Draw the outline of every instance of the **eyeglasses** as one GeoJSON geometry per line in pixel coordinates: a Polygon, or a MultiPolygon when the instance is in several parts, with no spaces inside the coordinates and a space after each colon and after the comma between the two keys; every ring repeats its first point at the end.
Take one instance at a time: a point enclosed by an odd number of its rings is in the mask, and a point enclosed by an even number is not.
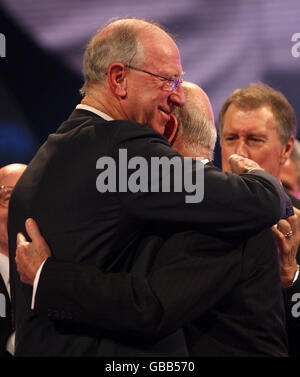
{"type": "Polygon", "coordinates": [[[0,205],[4,207],[8,207],[10,198],[14,187],[13,186],[9,186],[1,185],[0,188],[0,205]]]}
{"type": "Polygon", "coordinates": [[[183,82],[183,78],[182,77],[184,73],[178,78],[167,78],[163,76],[156,74],[153,73],[140,68],[135,67],[128,65],[125,66],[129,69],[130,69],[146,73],[155,77],[157,77],[165,81],[165,83],[162,89],[168,91],[172,92],[173,91],[183,82]]]}

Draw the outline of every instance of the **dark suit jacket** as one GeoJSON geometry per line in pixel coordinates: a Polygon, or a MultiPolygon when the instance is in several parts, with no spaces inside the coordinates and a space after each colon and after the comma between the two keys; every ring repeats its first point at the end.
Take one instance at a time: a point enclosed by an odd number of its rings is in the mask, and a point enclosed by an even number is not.
{"type": "Polygon", "coordinates": [[[100,157],[109,156],[115,159],[117,173],[119,165],[118,161],[119,149],[127,149],[128,160],[134,156],[144,157],[150,167],[152,157],[169,157],[180,156],[172,149],[164,137],[146,126],[128,121],[114,121],[108,122],[91,112],[83,110],[75,110],[67,121],[63,123],[56,133],[49,136],[47,141],[40,149],[16,185],[10,201],[8,227],[9,233],[11,290],[16,322],[16,355],[96,355],[99,345],[99,338],[77,334],[69,334],[54,325],[47,317],[36,317],[30,309],[31,288],[20,283],[15,266],[15,242],[17,231],[25,232],[24,223],[28,216],[36,219],[55,256],[65,261],[81,262],[100,267],[107,271],[119,271],[136,248],[146,222],[166,224],[171,221],[175,224],[186,223],[189,228],[214,228],[215,232],[247,234],[252,233],[276,223],[281,216],[287,216],[286,198],[280,186],[275,178],[264,172],[240,176],[224,173],[213,167],[207,167],[204,172],[205,190],[204,200],[199,203],[189,204],[185,202],[187,191],[177,192],[174,188],[174,179],[172,170],[170,176],[171,185],[170,192],[107,192],[100,194],[96,188],[96,182],[99,172],[96,168],[96,162],[100,157]]]}
{"type": "MultiPolygon", "coordinates": [[[[96,268],[59,262],[52,259],[46,262],[41,277],[36,299],[36,312],[40,315],[49,313],[59,322],[62,317],[73,326],[94,328],[94,334],[107,329],[101,345],[101,356],[283,356],[287,356],[287,339],[285,329],[284,305],[279,274],[278,257],[272,233],[269,229],[250,238],[246,241],[214,236],[193,231],[178,233],[170,237],[156,253],[156,258],[151,250],[143,250],[143,255],[138,256],[130,275],[124,274],[105,275],[96,268]],[[143,279],[140,272],[146,259],[142,256],[147,256],[148,267],[152,267],[147,279],[143,279]],[[82,289],[86,296],[84,302],[78,300],[73,287],[76,279],[76,289],[82,289]],[[106,311],[111,314],[108,318],[106,311]],[[144,322],[140,318],[147,318],[144,322]]],[[[157,247],[159,240],[155,237],[149,240],[157,247]]]]}
{"type": "MultiPolygon", "coordinates": [[[[285,303],[286,307],[287,325],[287,329],[289,345],[289,356],[294,357],[300,357],[300,317],[298,316],[294,317],[292,308],[299,302],[299,298],[298,300],[296,295],[300,293],[300,275],[291,288],[284,289],[285,303]],[[292,300],[294,296],[296,299],[292,300]]],[[[289,194],[290,200],[291,198],[292,203],[296,208],[300,209],[300,200],[289,194]]],[[[300,266],[300,253],[298,248],[297,258],[297,262],[300,266]]]]}
{"type": "Polygon", "coordinates": [[[11,316],[11,305],[9,296],[4,282],[0,273],[0,294],[2,294],[5,296],[6,312],[6,316],[4,317],[0,317],[0,357],[4,357],[9,356],[8,352],[6,350],[6,345],[9,335],[13,332],[11,316]]]}

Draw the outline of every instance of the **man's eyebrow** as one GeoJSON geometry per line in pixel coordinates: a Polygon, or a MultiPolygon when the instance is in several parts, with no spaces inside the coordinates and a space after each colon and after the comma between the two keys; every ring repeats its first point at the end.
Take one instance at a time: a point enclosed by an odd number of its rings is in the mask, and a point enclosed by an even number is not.
{"type": "Polygon", "coordinates": [[[165,73],[162,73],[161,75],[166,77],[167,78],[176,78],[176,79],[183,76],[185,73],[183,70],[181,74],[175,73],[173,75],[169,73],[168,74],[165,70],[165,73]]]}
{"type": "Polygon", "coordinates": [[[239,134],[236,132],[223,132],[222,134],[223,136],[227,135],[225,136],[231,135],[231,136],[239,134]]]}
{"type": "Polygon", "coordinates": [[[257,137],[266,138],[267,136],[267,135],[260,133],[252,133],[247,136],[252,137],[254,136],[257,137]]]}

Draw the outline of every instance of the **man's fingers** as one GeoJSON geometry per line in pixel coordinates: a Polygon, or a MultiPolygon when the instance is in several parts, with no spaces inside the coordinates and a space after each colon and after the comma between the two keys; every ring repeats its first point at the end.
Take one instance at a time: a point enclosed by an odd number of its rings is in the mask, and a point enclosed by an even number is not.
{"type": "Polygon", "coordinates": [[[15,257],[16,267],[22,283],[32,285],[31,281],[28,277],[26,273],[27,269],[25,268],[27,259],[26,248],[21,245],[21,246],[17,248],[15,257]]]}
{"type": "Polygon", "coordinates": [[[28,234],[32,241],[33,242],[37,242],[44,241],[44,239],[40,232],[38,225],[34,219],[30,218],[28,218],[25,223],[25,227],[28,234]]]}
{"type": "Polygon", "coordinates": [[[17,246],[16,251],[15,260],[17,264],[23,261],[24,258],[26,258],[26,248],[24,244],[22,243],[21,243],[17,246]]]}
{"type": "Polygon", "coordinates": [[[24,235],[20,232],[17,235],[17,247],[23,245],[21,244],[25,244],[27,241],[24,235]]]}
{"type": "Polygon", "coordinates": [[[272,230],[275,237],[277,244],[278,242],[281,243],[284,241],[284,236],[282,232],[275,227],[272,227],[272,230]]]}
{"type": "Polygon", "coordinates": [[[229,156],[229,161],[231,168],[232,172],[238,174],[244,173],[254,169],[258,169],[262,170],[262,169],[257,163],[250,159],[244,157],[237,154],[233,154],[229,156]]]}
{"type": "Polygon", "coordinates": [[[278,229],[281,233],[285,234],[289,232],[290,230],[291,232],[291,226],[289,222],[290,221],[284,220],[280,220],[278,223],[278,229]]]}

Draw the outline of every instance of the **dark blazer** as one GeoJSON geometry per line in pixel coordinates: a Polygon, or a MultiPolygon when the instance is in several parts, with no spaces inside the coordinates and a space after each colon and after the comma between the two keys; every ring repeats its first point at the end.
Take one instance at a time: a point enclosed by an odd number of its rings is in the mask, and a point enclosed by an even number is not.
{"type": "MultiPolygon", "coordinates": [[[[284,293],[286,309],[287,325],[286,325],[288,337],[289,347],[289,356],[294,357],[300,357],[300,311],[298,308],[296,311],[296,317],[295,315],[295,311],[292,309],[295,304],[297,306],[300,298],[297,298],[300,291],[300,275],[291,288],[284,289],[284,293]]],[[[296,208],[300,209],[300,200],[289,194],[288,194],[290,198],[292,203],[296,208]]],[[[300,266],[300,256],[299,247],[297,255],[297,262],[300,266]]]]}
{"type": "Polygon", "coordinates": [[[235,282],[230,290],[204,315],[187,325],[185,333],[191,356],[288,356],[287,339],[285,327],[285,312],[279,272],[278,255],[271,230],[268,229],[249,239],[243,245],[235,282]]]}
{"type": "Polygon", "coordinates": [[[0,273],[0,294],[4,295],[5,299],[5,303],[6,315],[5,317],[0,317],[0,357],[5,357],[9,356],[8,352],[6,350],[6,345],[8,338],[11,334],[13,332],[11,316],[11,305],[9,296],[4,282],[0,273]]]}
{"type": "MultiPolygon", "coordinates": [[[[261,171],[240,176],[223,172],[211,166],[204,169],[205,194],[202,202],[193,204],[186,203],[187,191],[175,192],[172,168],[170,174],[171,182],[170,192],[111,192],[99,193],[96,188],[96,182],[101,171],[95,167],[99,157],[111,156],[116,163],[117,180],[118,184],[119,149],[127,149],[128,160],[135,156],[143,157],[150,167],[152,157],[182,157],[172,149],[164,137],[146,126],[128,121],[106,121],[93,113],[83,110],[75,110],[69,119],[60,126],[56,133],[49,136],[46,142],[39,150],[18,182],[11,197],[8,222],[10,253],[10,269],[12,300],[16,321],[16,355],[96,355],[100,341],[95,337],[69,333],[53,324],[47,317],[36,317],[30,309],[32,288],[20,283],[14,262],[16,233],[20,231],[25,232],[24,223],[27,217],[35,217],[55,256],[65,261],[81,262],[100,267],[106,271],[118,271],[136,250],[145,225],[160,222],[162,227],[167,223],[184,224],[190,228],[201,229],[209,229],[226,234],[252,234],[277,222],[281,216],[288,215],[286,197],[276,179],[267,173],[261,171]]],[[[193,168],[190,174],[195,173],[196,166],[194,162],[193,168]]]]}
{"type": "MultiPolygon", "coordinates": [[[[68,319],[69,323],[82,329],[86,326],[94,327],[94,332],[98,333],[102,330],[108,330],[102,340],[100,356],[287,356],[287,339],[285,329],[285,313],[279,273],[278,256],[271,230],[268,229],[245,241],[214,236],[193,231],[178,233],[170,237],[156,253],[156,259],[148,249],[138,256],[130,275],[124,274],[107,275],[100,272],[97,268],[58,262],[53,259],[45,263],[36,297],[36,312],[40,315],[48,313],[59,322],[60,318],[68,319]],[[145,254],[152,267],[147,279],[142,279],[140,273],[145,254]],[[79,301],[74,289],[74,281],[86,294],[85,301],[79,301]],[[106,311],[111,314],[108,318],[106,311]]],[[[149,241],[157,244],[158,240],[155,236],[149,241]]]]}

